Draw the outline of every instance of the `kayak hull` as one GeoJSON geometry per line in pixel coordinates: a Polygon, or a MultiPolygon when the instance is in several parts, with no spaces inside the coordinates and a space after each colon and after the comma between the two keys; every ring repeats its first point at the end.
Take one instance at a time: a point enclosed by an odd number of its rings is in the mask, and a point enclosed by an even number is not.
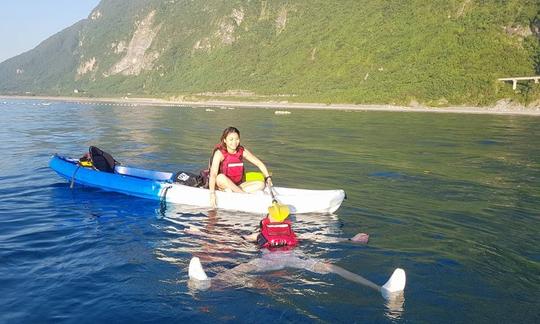
{"type": "MultiPolygon", "coordinates": [[[[50,161],[49,166],[62,177],[77,184],[154,200],[164,200],[168,202],[205,208],[211,208],[208,189],[187,186],[170,182],[173,173],[147,170],[122,166],[117,166],[114,173],[101,172],[90,168],[79,167],[76,159],[54,155],[50,161]]],[[[276,194],[276,198],[280,204],[288,205],[292,214],[313,213],[333,213],[339,208],[345,196],[345,192],[341,190],[314,190],[274,187],[276,194]]],[[[222,209],[265,214],[272,203],[272,199],[268,190],[252,193],[237,193],[216,191],[217,208],[222,209]]]]}

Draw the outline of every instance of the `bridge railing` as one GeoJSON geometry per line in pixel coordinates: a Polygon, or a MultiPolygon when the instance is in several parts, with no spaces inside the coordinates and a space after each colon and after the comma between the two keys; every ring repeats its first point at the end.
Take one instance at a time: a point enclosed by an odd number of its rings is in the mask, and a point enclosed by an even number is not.
{"type": "Polygon", "coordinates": [[[525,81],[534,80],[535,83],[539,83],[540,81],[540,76],[532,76],[528,77],[515,77],[503,78],[499,78],[498,80],[503,82],[507,82],[511,81],[513,84],[512,88],[514,89],[512,90],[516,90],[518,81],[525,81]]]}

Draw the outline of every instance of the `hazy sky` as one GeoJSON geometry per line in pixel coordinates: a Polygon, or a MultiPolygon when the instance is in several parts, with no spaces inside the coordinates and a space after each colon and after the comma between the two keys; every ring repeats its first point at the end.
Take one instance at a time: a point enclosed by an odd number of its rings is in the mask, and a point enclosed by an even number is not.
{"type": "Polygon", "coordinates": [[[98,4],[100,0],[0,0],[0,62],[31,49],[47,38],[80,20],[87,17],[90,13],[98,4]]]}

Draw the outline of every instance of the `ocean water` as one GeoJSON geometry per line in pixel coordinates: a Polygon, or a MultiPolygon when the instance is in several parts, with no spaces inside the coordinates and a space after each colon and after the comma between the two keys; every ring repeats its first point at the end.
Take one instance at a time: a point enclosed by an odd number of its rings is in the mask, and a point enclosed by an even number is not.
{"type": "Polygon", "coordinates": [[[540,256],[538,237],[540,230],[540,121],[539,117],[405,113],[292,110],[291,115],[275,115],[272,109],[218,109],[86,104],[0,99],[0,302],[0,323],[41,322],[67,323],[124,322],[335,322],[522,323],[539,322],[540,256]],[[242,143],[268,164],[276,185],[314,189],[343,188],[349,197],[334,215],[292,215],[296,232],[304,239],[295,251],[305,257],[333,263],[382,285],[397,266],[407,271],[407,287],[399,300],[388,301],[375,290],[350,282],[334,274],[317,274],[299,268],[244,274],[203,291],[188,281],[187,268],[191,256],[199,256],[209,276],[216,276],[262,256],[258,248],[239,237],[255,229],[262,215],[206,210],[169,204],[165,209],[157,202],[79,186],[73,188],[47,167],[53,153],[79,157],[93,144],[109,152],[125,165],[168,171],[196,171],[206,166],[211,149],[225,127],[233,125],[241,129],[242,143]],[[362,231],[371,234],[369,245],[359,245],[337,242],[362,231]]]}

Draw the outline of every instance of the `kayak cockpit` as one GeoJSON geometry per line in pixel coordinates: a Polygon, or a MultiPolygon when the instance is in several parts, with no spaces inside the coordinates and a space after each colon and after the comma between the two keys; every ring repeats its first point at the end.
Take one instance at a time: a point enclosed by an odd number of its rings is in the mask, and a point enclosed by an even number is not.
{"type": "Polygon", "coordinates": [[[122,175],[130,176],[140,178],[152,180],[157,181],[168,181],[172,179],[173,173],[167,172],[155,171],[135,168],[118,165],[115,168],[115,173],[122,175]]]}

